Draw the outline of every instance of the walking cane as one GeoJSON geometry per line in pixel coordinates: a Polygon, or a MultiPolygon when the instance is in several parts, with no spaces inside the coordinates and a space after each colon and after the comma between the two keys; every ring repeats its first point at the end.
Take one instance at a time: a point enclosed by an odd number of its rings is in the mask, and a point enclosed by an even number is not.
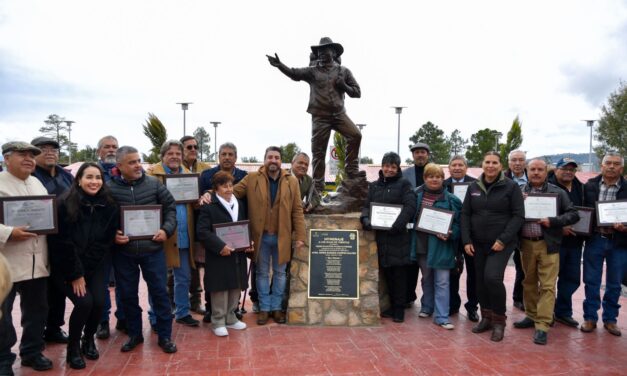
{"type": "MultiPolygon", "coordinates": [[[[237,318],[240,319],[243,317],[243,314],[247,313],[247,312],[244,306],[245,306],[246,297],[248,289],[248,285],[244,291],[244,294],[241,305],[241,308],[238,308],[235,313],[237,318]]],[[[247,276],[247,281],[251,279],[250,278],[253,262],[251,261],[248,269],[247,276]]]]}

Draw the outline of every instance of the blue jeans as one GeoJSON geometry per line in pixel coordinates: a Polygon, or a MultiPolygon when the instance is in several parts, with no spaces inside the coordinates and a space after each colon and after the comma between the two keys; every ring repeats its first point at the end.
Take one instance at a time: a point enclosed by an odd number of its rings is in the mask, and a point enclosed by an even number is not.
{"type": "Polygon", "coordinates": [[[147,285],[156,317],[156,330],[160,338],[171,338],[172,322],[171,308],[166,288],[166,279],[167,271],[164,252],[161,250],[156,252],[132,254],[119,251],[113,253],[113,263],[115,268],[116,284],[119,288],[122,303],[126,319],[129,336],[142,336],[142,321],[141,314],[142,310],[139,304],[138,288],[140,271],[147,285]]]}
{"type": "Polygon", "coordinates": [[[558,317],[573,317],[572,302],[572,296],[580,285],[581,277],[581,268],[582,246],[562,246],[560,249],[560,266],[557,284],[557,294],[554,313],[558,317]]]}
{"type": "Polygon", "coordinates": [[[585,299],[583,303],[584,315],[584,320],[596,322],[598,318],[597,312],[601,305],[600,292],[600,288],[603,270],[603,262],[606,261],[606,286],[602,304],[603,308],[602,319],[604,323],[616,323],[620,307],[618,303],[621,292],[621,281],[623,274],[627,267],[627,248],[620,248],[615,245],[612,239],[605,238],[598,234],[594,234],[586,243],[583,258],[584,262],[583,277],[585,288],[585,299]]]}
{"type": "Polygon", "coordinates": [[[278,239],[277,235],[263,234],[256,265],[257,278],[256,278],[260,310],[265,312],[281,310],[282,306],[281,304],[286,284],[286,263],[278,265],[278,239]],[[272,265],[272,291],[270,291],[270,268],[272,265]]]}
{"type": "Polygon", "coordinates": [[[179,259],[180,267],[172,269],[174,281],[174,288],[175,318],[179,319],[189,315],[190,307],[189,291],[191,282],[190,249],[179,249],[179,259]]]}
{"type": "MultiPolygon", "coordinates": [[[[100,322],[109,322],[110,312],[112,307],[110,294],[109,287],[110,274],[113,268],[111,261],[107,261],[109,262],[105,262],[104,277],[105,300],[104,302],[103,313],[100,322]]],[[[125,320],[121,302],[119,290],[116,283],[115,291],[115,295],[116,307],[115,316],[118,321],[125,320]]]]}
{"type": "Polygon", "coordinates": [[[435,308],[434,321],[437,325],[449,322],[450,287],[450,269],[430,269],[432,270],[434,285],[434,303],[435,308]]]}
{"type": "Polygon", "coordinates": [[[421,305],[420,313],[421,311],[430,315],[434,312],[434,302],[435,298],[433,269],[429,268],[427,264],[427,253],[418,255],[418,266],[422,274],[421,281],[421,286],[423,294],[420,299],[421,305]]]}

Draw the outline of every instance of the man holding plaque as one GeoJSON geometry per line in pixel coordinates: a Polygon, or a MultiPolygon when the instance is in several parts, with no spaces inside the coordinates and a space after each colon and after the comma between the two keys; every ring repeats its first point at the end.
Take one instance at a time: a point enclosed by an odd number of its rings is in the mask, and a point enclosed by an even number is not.
{"type": "MultiPolygon", "coordinates": [[[[0,321],[0,375],[13,375],[12,365],[17,356],[10,351],[17,341],[16,333],[12,320],[12,310],[16,294],[20,293],[21,321],[23,330],[19,348],[20,352],[21,364],[39,371],[51,369],[54,364],[42,354],[45,345],[43,335],[48,309],[46,287],[49,274],[48,265],[48,253],[46,236],[28,232],[28,226],[5,226],[6,220],[0,224],[0,251],[11,267],[11,278],[13,286],[6,299],[1,305],[2,317],[0,321]]],[[[48,195],[47,191],[40,181],[31,175],[36,166],[35,157],[41,153],[40,149],[28,143],[16,141],[7,143],[2,146],[2,153],[8,170],[0,172],[0,197],[27,196],[37,196],[48,195]]]]}
{"type": "Polygon", "coordinates": [[[256,278],[260,310],[257,320],[258,325],[266,325],[271,312],[275,322],[282,324],[286,322],[285,314],[282,310],[282,300],[286,284],[286,263],[291,260],[292,244],[297,248],[303,246],[305,241],[305,229],[303,212],[300,198],[298,182],[295,177],[286,171],[281,170],[281,149],[275,146],[271,146],[266,149],[264,157],[264,164],[258,171],[250,173],[234,187],[234,194],[239,199],[247,198],[248,213],[255,250],[254,256],[257,272],[256,278]],[[272,289],[270,289],[270,269],[272,269],[272,289]]]}
{"type": "MultiPolygon", "coordinates": [[[[73,178],[72,174],[65,170],[62,166],[58,165],[59,157],[59,144],[56,140],[45,137],[37,137],[31,141],[31,144],[39,148],[43,152],[35,157],[36,163],[36,167],[33,176],[40,180],[48,192],[48,194],[53,194],[58,197],[72,186],[73,178]]],[[[44,333],[45,342],[60,343],[64,344],[68,343],[68,336],[61,328],[64,324],[66,294],[53,283],[48,283],[48,300],[49,310],[44,333]]]]}
{"type": "MultiPolygon", "coordinates": [[[[191,203],[176,203],[176,215],[177,227],[175,233],[165,242],[164,247],[167,267],[171,268],[173,281],[172,287],[175,306],[174,311],[176,322],[191,327],[199,327],[199,321],[193,318],[190,313],[190,300],[189,293],[191,281],[191,270],[195,268],[193,249],[195,231],[193,207],[191,203]]],[[[185,174],[191,172],[182,165],[183,144],[177,140],[169,140],[164,143],[160,149],[161,163],[153,165],[149,175],[157,177],[164,185],[166,176],[170,174],[185,174]]]]}
{"type": "MultiPolygon", "coordinates": [[[[573,230],[572,226],[565,226],[562,231],[563,237],[560,249],[559,271],[557,283],[557,294],[554,313],[556,321],[571,327],[577,328],[580,324],[573,318],[572,299],[573,295],[580,285],[581,281],[581,269],[582,249],[584,240],[583,236],[576,234],[573,230]]],[[[576,176],[578,166],[575,160],[567,157],[564,157],[557,162],[555,170],[549,172],[548,182],[561,188],[568,194],[571,201],[576,207],[584,205],[583,198],[583,185],[576,176]]]]}
{"type": "MultiPolygon", "coordinates": [[[[584,262],[583,279],[585,286],[585,299],[583,304],[584,314],[584,322],[581,326],[580,330],[587,333],[596,330],[598,316],[597,312],[601,305],[600,291],[604,260],[606,265],[606,272],[605,291],[602,304],[603,310],[602,319],[606,330],[612,335],[620,336],[621,332],[617,325],[617,320],[620,306],[618,302],[621,294],[621,280],[627,269],[627,227],[622,223],[615,223],[600,227],[598,222],[594,232],[586,242],[583,258],[584,262]]],[[[627,181],[621,176],[624,166],[624,157],[614,152],[609,152],[602,158],[601,174],[587,182],[584,187],[584,198],[585,206],[592,207],[603,201],[627,200],[627,181]]],[[[598,211],[603,208],[599,207],[598,211]]]]}
{"type": "MultiPolygon", "coordinates": [[[[122,146],[116,152],[117,168],[121,174],[115,176],[107,183],[112,195],[124,212],[124,206],[130,206],[137,210],[141,210],[142,206],[160,205],[162,214],[159,223],[141,223],[141,227],[150,228],[154,225],[158,228],[149,239],[131,240],[126,234],[134,229],[125,228],[117,231],[115,242],[118,246],[113,253],[113,263],[115,271],[116,283],[120,293],[127,324],[129,339],[121,348],[122,352],[129,352],[143,342],[141,311],[138,290],[140,271],[147,285],[156,319],[155,328],[159,338],[158,344],[166,354],[177,352],[176,344],[171,340],[172,322],[171,309],[166,288],[166,280],[167,270],[163,244],[176,230],[177,209],[174,199],[167,189],[156,178],[146,175],[143,170],[138,150],[130,146],[122,146]]],[[[122,224],[127,221],[123,216],[122,224]]],[[[153,219],[149,216],[146,221],[153,219]]]]}
{"type": "MultiPolygon", "coordinates": [[[[474,257],[464,252],[463,244],[459,241],[457,245],[456,262],[456,267],[451,270],[450,275],[450,310],[449,315],[453,315],[457,313],[461,305],[461,298],[459,294],[459,281],[463,272],[464,264],[464,259],[466,266],[466,288],[467,302],[465,306],[469,320],[473,322],[478,322],[479,318],[477,311],[479,302],[476,291],[476,283],[474,263],[474,257]]],[[[477,179],[467,175],[467,161],[462,155],[455,155],[450,159],[449,166],[450,177],[444,180],[443,185],[448,192],[456,195],[456,184],[462,187],[464,183],[469,184],[477,179]]],[[[458,196],[463,203],[464,198],[458,196]]]]}
{"type": "MultiPolygon", "coordinates": [[[[414,165],[401,171],[403,176],[403,177],[410,182],[414,189],[424,184],[424,168],[429,161],[430,153],[430,148],[428,144],[419,142],[410,147],[410,149],[414,161],[414,165]]],[[[416,292],[417,284],[420,268],[418,263],[413,263],[408,266],[408,271],[407,280],[408,284],[407,291],[407,306],[411,306],[417,298],[416,292]]],[[[432,278],[431,274],[427,267],[421,270],[423,274],[422,281],[427,280],[432,278]]]]}
{"type": "Polygon", "coordinates": [[[527,201],[530,194],[550,194],[555,196],[545,196],[546,200],[556,200],[558,213],[536,220],[527,220],[521,230],[521,244],[520,248],[525,278],[523,282],[523,295],[526,317],[514,323],[514,328],[530,328],[536,326],[532,342],[542,345],[547,344],[547,333],[552,322],[555,302],[555,286],[559,269],[559,251],[563,235],[563,227],[576,223],[579,219],[577,211],[564,190],[546,181],[548,172],[547,165],[543,160],[535,159],[528,164],[528,174],[529,182],[523,188],[523,195],[527,201]]]}

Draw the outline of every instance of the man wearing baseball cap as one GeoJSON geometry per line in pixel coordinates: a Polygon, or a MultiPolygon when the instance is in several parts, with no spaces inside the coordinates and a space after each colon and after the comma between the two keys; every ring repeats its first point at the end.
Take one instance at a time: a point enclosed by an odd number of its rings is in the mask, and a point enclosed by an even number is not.
{"type": "MultiPolygon", "coordinates": [[[[572,300],[573,295],[580,285],[581,281],[581,266],[582,250],[584,239],[582,236],[574,233],[571,226],[565,226],[563,229],[563,238],[559,252],[560,256],[557,286],[557,294],[554,311],[556,321],[571,327],[577,328],[579,324],[573,317],[572,300]]],[[[556,169],[549,174],[548,182],[562,188],[568,195],[572,203],[576,206],[583,206],[584,202],[583,185],[575,175],[578,167],[577,163],[573,158],[564,157],[557,162],[556,169]]]]}
{"type": "MultiPolygon", "coordinates": [[[[73,176],[67,171],[62,166],[58,165],[60,144],[55,140],[47,137],[38,137],[31,141],[32,145],[40,149],[41,153],[35,157],[36,165],[35,169],[32,175],[38,179],[44,186],[49,194],[53,194],[59,196],[71,187],[73,176]]],[[[46,342],[59,343],[67,343],[68,339],[67,335],[60,327],[64,325],[65,303],[66,297],[64,291],[60,290],[54,283],[48,283],[48,301],[49,309],[44,338],[46,342]]]]}
{"type": "MultiPolygon", "coordinates": [[[[417,255],[418,260],[409,265],[407,278],[408,282],[407,291],[408,296],[406,305],[410,306],[417,299],[416,292],[417,282],[419,274],[419,270],[422,270],[423,275],[421,281],[423,296],[429,295],[429,290],[425,295],[425,289],[432,290],[430,295],[433,296],[433,278],[431,270],[426,266],[426,255],[417,255]]],[[[424,167],[429,162],[430,148],[428,144],[419,142],[410,147],[414,161],[414,166],[408,167],[402,171],[402,176],[412,184],[412,187],[416,188],[424,184],[424,167]]],[[[420,317],[428,317],[432,314],[434,309],[433,304],[426,301],[425,299],[421,298],[421,306],[420,317]]]]}
{"type": "MultiPolygon", "coordinates": [[[[11,267],[11,278],[13,286],[6,299],[1,305],[2,315],[0,322],[0,375],[13,375],[12,365],[17,355],[10,350],[17,342],[17,335],[12,320],[12,310],[16,294],[20,293],[21,322],[23,329],[19,348],[21,364],[39,371],[51,369],[54,364],[42,354],[45,344],[42,337],[44,330],[48,309],[46,294],[46,287],[49,274],[48,250],[46,236],[29,232],[27,226],[9,226],[0,222],[0,251],[11,267]]],[[[42,154],[39,148],[25,142],[16,141],[7,143],[2,146],[2,152],[8,170],[0,172],[0,197],[37,196],[48,195],[42,183],[30,174],[36,169],[35,156],[42,154]]]]}

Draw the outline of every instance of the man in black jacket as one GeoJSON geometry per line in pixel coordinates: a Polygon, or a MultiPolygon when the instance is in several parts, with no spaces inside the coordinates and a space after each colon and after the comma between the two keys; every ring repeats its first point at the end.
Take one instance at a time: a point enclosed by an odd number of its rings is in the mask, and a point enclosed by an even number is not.
{"type": "MultiPolygon", "coordinates": [[[[556,321],[571,327],[577,328],[579,324],[573,317],[572,302],[572,296],[580,285],[581,279],[581,262],[584,237],[574,233],[570,225],[563,228],[563,237],[560,252],[559,273],[557,283],[557,294],[554,313],[556,321]]],[[[583,185],[577,178],[575,174],[578,166],[574,159],[565,157],[559,160],[554,171],[549,172],[548,182],[561,188],[568,194],[571,201],[575,206],[583,206],[583,185]]]]}
{"type": "MultiPolygon", "coordinates": [[[[528,179],[526,165],[526,152],[519,150],[512,150],[508,156],[508,170],[504,171],[505,176],[513,180],[521,189],[528,183],[528,179]]],[[[524,275],[519,247],[516,247],[514,251],[513,258],[516,272],[513,291],[513,306],[524,311],[522,282],[524,278],[524,275]]]]}
{"type": "Polygon", "coordinates": [[[131,205],[161,205],[162,215],[160,227],[151,239],[139,240],[131,240],[127,234],[130,229],[122,223],[125,232],[117,231],[115,242],[118,246],[113,253],[113,262],[117,285],[119,289],[127,324],[129,339],[121,348],[122,353],[133,350],[138,344],[143,343],[141,311],[138,300],[138,288],[140,271],[147,285],[156,319],[156,330],[159,337],[158,344],[165,353],[173,353],[177,351],[176,345],[171,340],[172,320],[171,310],[166,288],[166,278],[167,272],[163,244],[176,230],[176,205],[174,199],[165,186],[155,178],[145,175],[137,149],[129,146],[123,146],[118,149],[116,154],[117,166],[122,176],[115,176],[107,183],[114,198],[121,207],[131,205]]]}
{"type": "Polygon", "coordinates": [[[559,251],[562,238],[562,227],[576,223],[579,219],[579,215],[564,190],[547,182],[547,164],[543,160],[535,159],[528,164],[528,173],[529,183],[524,186],[523,191],[526,200],[530,200],[532,194],[549,194],[556,195],[556,207],[557,215],[539,218],[526,210],[526,221],[521,230],[521,256],[525,277],[523,281],[523,289],[526,317],[520,321],[514,323],[515,328],[528,328],[535,327],[533,342],[544,346],[547,342],[547,332],[553,320],[553,315],[555,300],[555,286],[559,269],[559,251]]]}
{"type": "MultiPolygon", "coordinates": [[[[459,281],[463,271],[464,265],[464,259],[466,264],[466,289],[468,302],[465,305],[469,320],[473,322],[479,321],[479,317],[477,313],[478,305],[478,299],[476,291],[476,283],[474,263],[474,257],[465,253],[461,242],[458,242],[456,255],[457,265],[451,272],[450,277],[450,305],[449,316],[458,312],[461,304],[461,299],[459,295],[459,281]]],[[[470,176],[466,175],[467,169],[467,161],[462,155],[454,155],[449,162],[449,169],[450,177],[443,181],[443,185],[449,192],[454,193],[454,184],[467,183],[477,180],[470,176]]],[[[463,203],[464,197],[458,196],[463,203]]]]}
{"type": "MultiPolygon", "coordinates": [[[[606,275],[605,292],[603,298],[603,312],[602,319],[606,330],[613,335],[620,336],[621,332],[617,325],[617,318],[620,306],[618,302],[621,294],[621,280],[627,269],[627,226],[621,223],[616,223],[611,226],[596,226],[593,234],[586,242],[583,260],[584,260],[583,277],[585,288],[585,299],[583,305],[585,322],[581,326],[581,331],[588,333],[596,329],[596,323],[598,319],[597,311],[601,306],[600,291],[604,260],[606,264],[606,275]]],[[[603,158],[601,168],[601,175],[591,179],[584,185],[584,198],[585,206],[594,207],[597,202],[623,200],[627,200],[627,181],[621,176],[624,165],[624,158],[619,153],[609,152],[603,158]]]]}

